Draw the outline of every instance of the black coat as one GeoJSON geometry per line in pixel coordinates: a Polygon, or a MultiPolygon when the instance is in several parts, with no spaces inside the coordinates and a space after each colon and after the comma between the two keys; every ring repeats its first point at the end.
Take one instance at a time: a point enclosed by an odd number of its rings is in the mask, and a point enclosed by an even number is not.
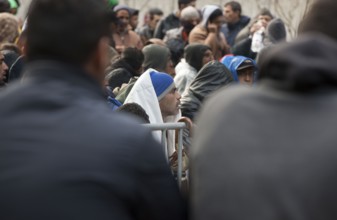
{"type": "Polygon", "coordinates": [[[193,120],[195,116],[198,112],[203,104],[205,98],[222,87],[234,81],[231,72],[221,63],[217,61],[211,61],[204,66],[198,73],[196,77],[192,82],[187,90],[183,94],[181,100],[181,107],[182,115],[188,117],[193,120]]]}
{"type": "Polygon", "coordinates": [[[150,131],[142,128],[130,119],[112,112],[107,106],[99,85],[87,75],[77,68],[53,63],[35,63],[28,66],[22,84],[13,84],[0,95],[0,141],[0,219],[50,219],[156,219],[183,219],[185,209],[176,183],[171,174],[161,147],[152,137],[150,131]]]}

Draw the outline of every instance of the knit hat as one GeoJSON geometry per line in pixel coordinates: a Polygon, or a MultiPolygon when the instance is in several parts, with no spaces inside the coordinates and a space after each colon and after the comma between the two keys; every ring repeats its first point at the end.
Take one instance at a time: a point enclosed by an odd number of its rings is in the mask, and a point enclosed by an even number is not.
{"type": "Polygon", "coordinates": [[[113,11],[116,13],[121,10],[125,10],[128,11],[128,12],[131,17],[131,11],[129,7],[125,5],[118,5],[114,7],[113,11]]]}
{"type": "Polygon", "coordinates": [[[19,25],[17,20],[15,16],[9,13],[0,13],[0,43],[4,43],[6,42],[10,43],[14,43],[16,39],[19,35],[19,25]]]}
{"type": "Polygon", "coordinates": [[[274,44],[284,40],[286,39],[286,29],[284,23],[281,19],[277,18],[274,18],[268,25],[266,31],[268,40],[272,43],[274,44]]]}
{"type": "Polygon", "coordinates": [[[165,71],[168,62],[171,56],[170,50],[166,47],[154,44],[153,44],[145,46],[142,50],[142,51],[144,55],[144,61],[143,66],[145,70],[151,68],[155,69],[159,71],[165,71]]]}
{"type": "Polygon", "coordinates": [[[168,93],[174,88],[174,81],[172,77],[168,74],[165,73],[152,71],[151,73],[150,71],[150,75],[153,86],[154,89],[159,101],[168,93]]]}
{"type": "Polygon", "coordinates": [[[195,18],[200,18],[200,14],[196,8],[192,6],[189,6],[185,8],[181,11],[180,19],[185,20],[187,20],[195,18]]]}
{"type": "Polygon", "coordinates": [[[184,57],[187,63],[198,71],[203,67],[202,61],[204,56],[204,54],[207,50],[211,50],[212,49],[208,46],[203,44],[193,43],[195,44],[190,44],[184,48],[184,57]]]}

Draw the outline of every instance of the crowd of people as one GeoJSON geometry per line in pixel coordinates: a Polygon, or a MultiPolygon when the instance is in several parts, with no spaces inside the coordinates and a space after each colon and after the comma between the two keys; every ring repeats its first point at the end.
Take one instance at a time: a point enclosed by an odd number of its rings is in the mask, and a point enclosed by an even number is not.
{"type": "Polygon", "coordinates": [[[197,0],[177,0],[178,10],[166,16],[160,8],[150,8],[145,15],[143,24],[139,25],[139,10],[119,3],[115,0],[33,0],[24,22],[15,17],[21,1],[15,0],[0,0],[0,219],[171,219],[336,219],[335,175],[334,164],[336,156],[333,113],[337,107],[335,60],[337,56],[337,35],[330,21],[334,19],[337,5],[334,0],[316,0],[299,27],[299,36],[291,42],[286,42],[286,25],[265,7],[253,18],[244,15],[241,4],[232,0],[222,5],[205,5],[197,7],[197,0]],[[188,186],[183,190],[178,187],[175,169],[170,161],[177,152],[175,131],[151,131],[141,124],[167,124],[186,120],[190,126],[184,132],[184,174],[188,186]]]}

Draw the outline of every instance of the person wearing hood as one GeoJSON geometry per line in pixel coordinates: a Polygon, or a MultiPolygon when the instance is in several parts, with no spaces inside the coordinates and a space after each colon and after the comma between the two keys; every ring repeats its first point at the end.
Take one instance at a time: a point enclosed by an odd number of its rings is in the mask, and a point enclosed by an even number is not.
{"type": "Polygon", "coordinates": [[[207,45],[201,44],[190,44],[185,48],[184,53],[184,57],[179,64],[175,67],[176,75],[174,78],[175,83],[179,93],[183,94],[184,92],[190,85],[195,78],[198,72],[203,66],[214,59],[211,49],[207,45]]]}
{"type": "Polygon", "coordinates": [[[336,18],[337,2],[333,0],[320,0],[315,2],[300,26],[299,37],[291,43],[285,43],[271,48],[261,55],[259,66],[259,86],[252,88],[234,86],[221,91],[211,98],[205,106],[197,122],[198,127],[195,136],[195,144],[191,152],[194,167],[191,174],[192,187],[191,192],[192,196],[191,201],[192,219],[200,220],[207,219],[305,219],[310,220],[321,219],[336,220],[337,212],[335,206],[337,202],[336,191],[336,172],[337,150],[335,146],[337,139],[335,130],[337,105],[337,77],[336,70],[337,44],[336,23],[326,23],[336,18]]]}
{"type": "Polygon", "coordinates": [[[224,15],[225,21],[226,23],[222,25],[221,30],[221,31],[224,35],[226,38],[227,42],[231,47],[234,45],[237,34],[246,26],[247,26],[250,21],[250,17],[241,14],[242,11],[240,2],[234,1],[229,1],[231,2],[227,2],[224,6],[224,15]]]}
{"type": "Polygon", "coordinates": [[[212,61],[208,63],[200,70],[195,78],[187,89],[184,93],[181,99],[181,107],[182,115],[194,120],[196,115],[201,108],[206,98],[219,89],[229,84],[234,81],[231,73],[228,68],[226,68],[223,64],[218,61],[212,61]]]}
{"type": "MultiPolygon", "coordinates": [[[[179,107],[180,107],[180,100],[181,96],[177,91],[174,82],[173,78],[167,73],[159,72],[151,68],[150,68],[141,75],[134,85],[127,97],[124,103],[136,103],[140,105],[145,111],[149,118],[150,124],[161,124],[165,122],[175,122],[179,119],[181,115],[179,107]]],[[[165,150],[166,156],[172,155],[175,150],[172,143],[173,139],[173,135],[170,135],[166,143],[170,143],[166,146],[168,146],[165,150]]],[[[155,138],[160,142],[162,142],[162,135],[160,131],[154,131],[153,133],[155,138]]]]}
{"type": "Polygon", "coordinates": [[[245,85],[252,86],[255,81],[257,77],[257,67],[256,63],[253,59],[242,56],[225,56],[221,61],[231,72],[234,79],[236,81],[243,85],[245,85]]]}
{"type": "MultiPolygon", "coordinates": [[[[142,65],[144,71],[151,68],[157,70],[155,71],[163,72],[167,73],[171,75],[173,74],[174,76],[174,68],[172,63],[170,50],[167,47],[154,44],[152,44],[145,46],[142,50],[142,51],[144,55],[144,61],[142,65]]],[[[132,77],[127,85],[119,91],[117,97],[116,95],[116,99],[123,104],[125,100],[135,83],[138,79],[138,77],[132,77]]]]}
{"type": "Polygon", "coordinates": [[[189,36],[189,43],[201,43],[209,46],[212,50],[214,58],[218,60],[224,55],[229,52],[229,48],[226,41],[224,34],[220,30],[221,26],[223,22],[223,14],[221,10],[218,6],[214,5],[206,5],[202,10],[202,22],[194,28],[191,32],[189,36]]]}

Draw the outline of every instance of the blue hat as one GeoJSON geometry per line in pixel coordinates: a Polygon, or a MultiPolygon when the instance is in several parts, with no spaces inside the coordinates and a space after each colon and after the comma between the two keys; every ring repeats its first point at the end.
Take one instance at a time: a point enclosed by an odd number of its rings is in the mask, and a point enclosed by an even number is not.
{"type": "Polygon", "coordinates": [[[152,71],[150,74],[151,79],[154,89],[159,101],[170,91],[174,88],[174,81],[172,77],[168,74],[159,72],[152,71]]]}

